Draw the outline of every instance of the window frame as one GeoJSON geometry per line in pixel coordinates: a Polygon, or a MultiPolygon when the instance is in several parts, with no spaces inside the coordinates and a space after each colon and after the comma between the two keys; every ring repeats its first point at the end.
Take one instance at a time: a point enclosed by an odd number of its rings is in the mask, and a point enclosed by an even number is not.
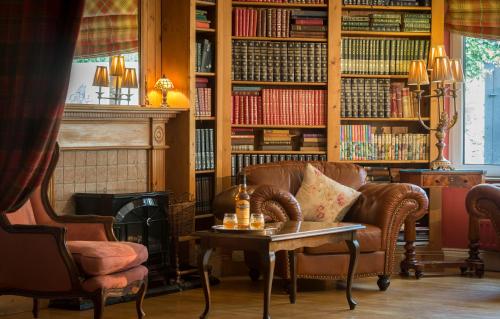
{"type": "MultiPolygon", "coordinates": [[[[464,101],[465,83],[458,95],[457,102],[459,112],[458,121],[455,127],[450,130],[449,135],[448,149],[450,159],[456,169],[469,169],[486,170],[486,177],[500,177],[500,165],[469,164],[464,164],[464,112],[464,101]]],[[[459,59],[463,61],[464,41],[464,36],[456,33],[450,33],[450,57],[459,59]]]]}

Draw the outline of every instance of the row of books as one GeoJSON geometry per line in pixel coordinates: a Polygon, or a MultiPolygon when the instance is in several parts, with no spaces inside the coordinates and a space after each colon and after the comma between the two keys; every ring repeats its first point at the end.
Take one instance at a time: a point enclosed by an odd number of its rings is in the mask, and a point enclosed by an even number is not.
{"type": "Polygon", "coordinates": [[[431,15],[427,14],[403,13],[404,14],[394,13],[384,13],[380,14],[358,15],[348,16],[346,15],[342,16],[342,30],[351,31],[367,31],[404,32],[430,32],[431,28],[431,15]]]}
{"type": "Polygon", "coordinates": [[[343,0],[343,4],[346,5],[370,5],[391,6],[430,6],[431,2],[431,0],[343,0]]]}
{"type": "Polygon", "coordinates": [[[324,4],[326,0],[237,0],[240,2],[258,2],[271,3],[298,4],[324,4]]]}
{"type": "Polygon", "coordinates": [[[341,117],[353,117],[368,118],[372,117],[399,118],[414,118],[418,116],[418,101],[412,97],[409,87],[405,87],[405,82],[391,82],[387,79],[343,78],[341,82],[341,117]]]}
{"type": "Polygon", "coordinates": [[[233,62],[232,69],[232,80],[255,81],[286,82],[327,82],[327,43],[303,42],[283,42],[261,41],[233,40],[232,53],[233,62]]]}
{"type": "Polygon", "coordinates": [[[211,21],[209,19],[208,21],[207,14],[208,14],[207,10],[200,9],[196,9],[196,28],[206,29],[210,28],[211,21]]]}
{"type": "Polygon", "coordinates": [[[251,128],[232,128],[231,135],[231,143],[233,151],[251,151],[255,150],[255,138],[256,136],[254,130],[251,128]]]}
{"type": "Polygon", "coordinates": [[[402,15],[402,22],[401,31],[406,32],[431,32],[431,14],[413,13],[406,13],[402,15]]]}
{"type": "Polygon", "coordinates": [[[214,195],[214,177],[211,175],[205,174],[196,176],[195,183],[195,190],[196,202],[195,206],[196,210],[196,214],[204,214],[211,213],[211,205],[214,195]]]}
{"type": "Polygon", "coordinates": [[[208,87],[209,79],[204,77],[197,77],[196,80],[195,103],[195,116],[212,116],[212,88],[208,87]]]}
{"type": "MultiPolygon", "coordinates": [[[[416,226],[415,228],[416,236],[415,241],[412,243],[416,246],[424,246],[429,244],[429,227],[427,226],[416,226]]],[[[400,231],[398,235],[398,239],[397,241],[398,245],[403,245],[407,242],[405,242],[404,233],[404,222],[402,227],[403,227],[400,231]]]]}
{"type": "Polygon", "coordinates": [[[327,98],[326,100],[326,90],[277,89],[262,89],[259,87],[234,87],[232,95],[232,124],[252,124],[275,125],[325,125],[326,121],[326,116],[325,111],[327,98]]]}
{"type": "Polygon", "coordinates": [[[429,134],[407,133],[407,127],[374,127],[370,125],[341,125],[340,139],[341,143],[340,156],[340,160],[428,160],[429,134]]]}
{"type": "Polygon", "coordinates": [[[272,151],[293,151],[292,140],[293,134],[290,134],[290,130],[278,129],[264,129],[260,135],[259,150],[272,151]]]}
{"type": "Polygon", "coordinates": [[[356,38],[345,37],[342,39],[341,58],[342,56],[341,65],[342,73],[347,74],[380,74],[403,75],[408,73],[409,64],[411,60],[427,60],[427,56],[429,48],[429,40],[394,39],[356,38]]]}
{"type": "Polygon", "coordinates": [[[257,134],[252,128],[233,128],[231,137],[232,151],[252,151],[256,149],[272,151],[285,151],[298,150],[308,152],[326,151],[326,136],[322,133],[308,133],[294,132],[287,130],[270,130],[264,129],[257,134]]]}
{"type": "Polygon", "coordinates": [[[322,133],[303,133],[301,136],[301,143],[300,150],[303,151],[326,151],[326,136],[322,133]]]}
{"type": "Polygon", "coordinates": [[[214,129],[210,128],[197,128],[195,134],[195,148],[196,146],[195,155],[195,170],[210,170],[215,168],[215,163],[214,140],[214,129]]]}
{"type": "Polygon", "coordinates": [[[208,39],[196,39],[196,72],[212,72],[213,68],[213,50],[214,50],[212,41],[208,39]]]}
{"type": "Polygon", "coordinates": [[[310,154],[233,154],[231,158],[231,174],[234,178],[246,167],[252,165],[270,163],[285,161],[326,161],[327,159],[326,155],[310,154]]]}

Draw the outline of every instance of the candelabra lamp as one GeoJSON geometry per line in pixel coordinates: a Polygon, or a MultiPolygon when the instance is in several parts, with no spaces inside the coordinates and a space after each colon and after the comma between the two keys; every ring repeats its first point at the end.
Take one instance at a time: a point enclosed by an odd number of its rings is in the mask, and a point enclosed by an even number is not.
{"type": "Polygon", "coordinates": [[[167,99],[167,95],[168,91],[174,88],[174,86],[171,80],[169,79],[164,75],[162,75],[162,76],[156,83],[154,87],[154,88],[162,91],[162,100],[161,107],[168,107],[167,99]]]}
{"type": "Polygon", "coordinates": [[[428,69],[426,66],[426,62],[422,60],[417,60],[411,61],[408,76],[408,86],[416,86],[412,93],[417,101],[419,121],[424,128],[435,133],[437,141],[436,146],[438,150],[438,155],[430,164],[431,170],[452,170],[454,169],[450,161],[446,159],[443,152],[446,146],[445,138],[450,129],[456,125],[458,118],[457,97],[460,89],[460,85],[463,81],[463,70],[460,60],[447,58],[444,46],[432,47],[429,53],[428,69]],[[434,128],[426,124],[422,119],[421,105],[423,100],[428,100],[430,106],[433,99],[436,100],[438,111],[438,123],[434,128]],[[423,94],[425,91],[420,87],[433,83],[428,95],[423,94]],[[452,105],[447,108],[445,103],[449,99],[452,105]]]}
{"type": "Polygon", "coordinates": [[[102,94],[103,96],[102,87],[104,86],[108,86],[109,84],[109,80],[108,71],[106,66],[98,66],[97,65],[96,70],[94,75],[93,86],[97,86],[99,87],[99,91],[95,93],[97,93],[99,104],[101,104],[102,94]]]}
{"type": "Polygon", "coordinates": [[[97,93],[98,100],[100,105],[102,99],[107,99],[118,105],[124,100],[130,104],[132,94],[130,91],[131,88],[138,88],[137,76],[135,68],[125,68],[125,60],[123,56],[112,56],[109,65],[109,72],[107,66],[97,66],[94,76],[93,85],[99,87],[99,91],[97,93]],[[112,87],[115,91],[110,93],[106,98],[103,94],[102,87],[112,87]],[[128,93],[121,93],[122,88],[128,88],[128,93]]]}
{"type": "Polygon", "coordinates": [[[130,105],[131,97],[132,95],[130,91],[131,88],[138,88],[138,83],[137,79],[136,70],[133,68],[125,68],[125,71],[122,83],[122,88],[126,88],[128,89],[128,93],[123,94],[126,98],[128,105],[130,105]]]}

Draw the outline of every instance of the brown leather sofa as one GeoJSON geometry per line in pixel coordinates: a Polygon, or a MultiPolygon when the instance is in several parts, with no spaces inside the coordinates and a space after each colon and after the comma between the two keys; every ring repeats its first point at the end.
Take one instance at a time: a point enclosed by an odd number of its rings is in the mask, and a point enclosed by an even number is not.
{"type": "MultiPolygon", "coordinates": [[[[406,218],[418,219],[427,213],[428,201],[426,194],[420,187],[409,184],[385,184],[365,183],[367,172],[360,166],[344,163],[309,162],[325,174],[340,183],[358,190],[362,194],[345,217],[343,221],[361,223],[366,226],[365,230],[358,232],[358,238],[360,245],[360,253],[356,277],[380,276],[377,284],[381,290],[386,290],[389,285],[394,263],[397,237],[401,226],[406,218]]],[[[300,206],[294,196],[300,188],[306,163],[302,162],[282,162],[245,167],[244,172],[247,176],[248,189],[251,194],[251,211],[264,213],[267,221],[303,220],[300,206]]],[[[349,256],[346,243],[339,244],[330,244],[314,248],[304,248],[296,252],[297,260],[297,278],[324,279],[346,279],[349,256]]],[[[214,212],[218,218],[222,218],[224,213],[234,211],[233,199],[237,189],[233,187],[215,196],[214,205],[214,212]]],[[[283,278],[290,278],[286,252],[278,252],[275,274],[283,278]]],[[[250,277],[256,281],[259,276],[259,260],[249,252],[245,252],[245,260],[250,269],[250,277]]]]}
{"type": "MultiPolygon", "coordinates": [[[[479,255],[479,219],[489,219],[494,227],[497,237],[497,242],[500,243],[500,184],[480,184],[470,189],[466,197],[466,205],[467,211],[470,216],[469,231],[469,257],[467,260],[468,264],[475,272],[480,277],[482,277],[484,270],[484,264],[479,255]]],[[[461,269],[463,274],[467,269],[465,266],[461,269]]]]}

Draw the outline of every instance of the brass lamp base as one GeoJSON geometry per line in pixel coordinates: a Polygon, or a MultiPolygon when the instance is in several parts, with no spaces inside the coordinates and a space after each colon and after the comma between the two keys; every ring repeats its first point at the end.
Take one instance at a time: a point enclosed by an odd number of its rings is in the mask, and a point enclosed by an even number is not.
{"type": "Polygon", "coordinates": [[[435,131],[435,135],[438,141],[436,144],[438,151],[438,155],[435,160],[430,163],[430,170],[455,170],[450,161],[445,158],[443,152],[446,145],[444,142],[446,134],[446,130],[448,122],[444,116],[442,116],[439,125],[435,131]]]}
{"type": "Polygon", "coordinates": [[[446,159],[439,159],[441,160],[436,159],[430,163],[430,169],[433,170],[447,170],[447,171],[456,169],[452,166],[452,165],[450,161],[446,159]]]}

